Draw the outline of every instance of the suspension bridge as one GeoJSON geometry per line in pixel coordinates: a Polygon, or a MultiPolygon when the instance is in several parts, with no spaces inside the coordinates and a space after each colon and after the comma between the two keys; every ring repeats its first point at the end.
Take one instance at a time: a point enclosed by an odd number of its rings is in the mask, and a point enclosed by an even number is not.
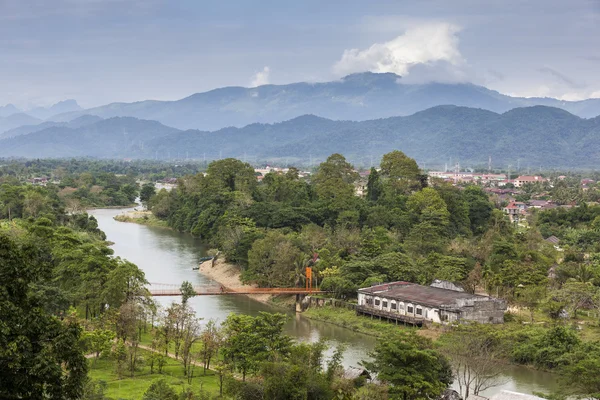
{"type": "MultiPolygon", "coordinates": [[[[281,294],[304,294],[302,295],[328,293],[328,292],[315,289],[310,286],[303,288],[256,288],[248,287],[232,288],[216,285],[194,285],[193,289],[197,296],[210,295],[241,295],[264,294],[278,295],[281,294]]],[[[149,283],[148,290],[151,296],[181,296],[181,285],[175,284],[153,283],[149,283]]]]}

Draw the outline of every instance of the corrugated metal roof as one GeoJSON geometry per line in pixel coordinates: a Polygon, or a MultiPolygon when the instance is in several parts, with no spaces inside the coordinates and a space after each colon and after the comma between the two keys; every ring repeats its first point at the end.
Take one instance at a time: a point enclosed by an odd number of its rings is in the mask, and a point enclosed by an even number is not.
{"type": "Polygon", "coordinates": [[[361,288],[358,292],[381,296],[390,299],[413,302],[425,305],[435,306],[450,305],[456,305],[458,299],[489,299],[489,297],[450,290],[404,282],[394,282],[386,284],[379,285],[368,288],[361,288]]]}
{"type": "Polygon", "coordinates": [[[543,398],[533,395],[510,391],[506,390],[502,390],[502,391],[491,396],[489,400],[544,400],[543,398]]]}

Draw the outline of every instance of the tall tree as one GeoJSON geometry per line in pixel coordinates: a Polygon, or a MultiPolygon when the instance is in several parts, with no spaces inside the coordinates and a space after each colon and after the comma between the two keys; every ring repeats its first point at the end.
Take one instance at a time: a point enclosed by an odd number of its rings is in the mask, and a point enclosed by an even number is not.
{"type": "Polygon", "coordinates": [[[376,202],[383,193],[383,185],[379,173],[376,168],[372,167],[368,178],[367,185],[367,193],[366,197],[368,201],[376,202]]]}
{"type": "Polygon", "coordinates": [[[381,162],[381,175],[384,179],[384,183],[387,189],[388,195],[394,197],[400,194],[408,194],[425,186],[426,182],[415,160],[406,156],[403,152],[395,150],[384,155],[381,162]]]}
{"type": "Polygon", "coordinates": [[[35,282],[49,280],[51,272],[51,256],[48,251],[43,249],[26,239],[20,243],[0,231],[0,374],[1,378],[0,397],[5,399],[42,398],[76,399],[81,397],[86,379],[87,367],[80,339],[82,329],[73,318],[62,320],[46,312],[42,300],[32,288],[35,282]]]}

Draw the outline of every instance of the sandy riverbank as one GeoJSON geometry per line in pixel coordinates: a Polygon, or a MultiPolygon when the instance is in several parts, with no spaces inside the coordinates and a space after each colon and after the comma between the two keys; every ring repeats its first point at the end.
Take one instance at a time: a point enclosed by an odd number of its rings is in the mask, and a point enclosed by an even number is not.
{"type": "MultiPolygon", "coordinates": [[[[218,258],[215,262],[213,268],[211,260],[202,263],[198,272],[228,288],[235,289],[253,288],[257,285],[244,285],[240,279],[240,270],[235,264],[227,263],[223,258],[218,258]]],[[[251,298],[262,303],[269,303],[273,296],[268,294],[259,294],[257,295],[247,295],[251,298]]]]}
{"type": "Polygon", "coordinates": [[[170,229],[166,221],[160,220],[153,215],[151,211],[143,210],[132,210],[127,212],[122,213],[115,216],[114,219],[120,222],[138,223],[139,224],[158,227],[166,228],[170,229]]]}

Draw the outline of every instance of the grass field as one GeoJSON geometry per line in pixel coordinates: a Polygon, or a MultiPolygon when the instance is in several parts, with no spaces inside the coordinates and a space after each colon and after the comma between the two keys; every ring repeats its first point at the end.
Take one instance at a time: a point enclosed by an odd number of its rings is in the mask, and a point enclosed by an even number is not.
{"type": "Polygon", "coordinates": [[[358,332],[373,336],[379,337],[401,329],[407,330],[416,328],[408,326],[399,325],[375,318],[372,319],[365,316],[357,316],[354,311],[342,308],[338,308],[325,306],[326,307],[313,307],[304,312],[302,315],[308,318],[333,324],[358,332]]]}
{"type": "MultiPolygon", "coordinates": [[[[183,368],[180,362],[174,359],[168,358],[162,374],[158,374],[155,367],[154,373],[150,373],[150,367],[145,365],[141,366],[140,370],[136,372],[134,377],[129,376],[129,372],[125,371],[125,376],[120,380],[117,374],[114,361],[106,359],[99,359],[95,364],[93,359],[89,360],[90,366],[89,373],[89,377],[95,380],[101,380],[107,382],[107,389],[105,395],[116,400],[121,399],[134,400],[141,399],[144,393],[154,380],[165,379],[179,393],[184,388],[188,386],[187,379],[183,374],[183,368]]],[[[218,378],[213,371],[208,371],[206,376],[203,375],[203,369],[197,366],[194,371],[195,376],[192,380],[191,386],[195,393],[202,390],[216,396],[219,392],[218,378]]],[[[139,350],[142,357],[147,358],[148,352],[143,350],[139,350]]]]}

